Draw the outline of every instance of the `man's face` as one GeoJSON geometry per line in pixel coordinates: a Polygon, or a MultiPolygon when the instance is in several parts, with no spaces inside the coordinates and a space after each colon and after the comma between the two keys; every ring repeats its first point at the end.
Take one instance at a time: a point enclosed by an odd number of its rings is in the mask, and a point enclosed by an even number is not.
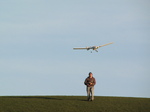
{"type": "Polygon", "coordinates": [[[92,78],[93,76],[92,72],[91,74],[90,72],[89,77],[92,78]]]}

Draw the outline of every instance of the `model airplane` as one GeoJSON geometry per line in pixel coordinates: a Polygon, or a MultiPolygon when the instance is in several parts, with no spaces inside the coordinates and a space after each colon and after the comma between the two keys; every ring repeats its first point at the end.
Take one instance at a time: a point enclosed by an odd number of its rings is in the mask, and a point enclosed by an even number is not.
{"type": "MultiPolygon", "coordinates": [[[[112,43],[108,43],[100,46],[94,46],[81,48],[72,48],[75,50],[83,50],[81,49],[85,50],[83,49],[90,50],[91,49],[96,51],[97,52],[99,51],[97,49],[104,46],[111,44],[113,44],[113,42],[110,42],[112,43]]],[[[91,53],[92,53],[92,52],[91,51],[91,53]]]]}

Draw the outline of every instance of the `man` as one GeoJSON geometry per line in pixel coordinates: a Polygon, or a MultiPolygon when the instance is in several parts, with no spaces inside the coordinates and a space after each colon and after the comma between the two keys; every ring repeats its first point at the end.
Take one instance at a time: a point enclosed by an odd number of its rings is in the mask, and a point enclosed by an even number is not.
{"type": "Polygon", "coordinates": [[[94,99],[94,86],[96,83],[96,82],[95,78],[94,78],[92,73],[90,71],[89,75],[90,76],[86,78],[84,83],[87,87],[86,91],[87,89],[87,95],[88,101],[93,101],[94,99]]]}

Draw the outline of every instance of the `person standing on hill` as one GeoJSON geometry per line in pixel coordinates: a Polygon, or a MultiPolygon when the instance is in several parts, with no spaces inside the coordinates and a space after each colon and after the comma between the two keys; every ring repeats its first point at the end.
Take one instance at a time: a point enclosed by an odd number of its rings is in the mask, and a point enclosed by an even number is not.
{"type": "Polygon", "coordinates": [[[95,78],[94,78],[92,73],[90,72],[88,77],[85,79],[84,84],[88,87],[86,88],[87,92],[87,100],[89,101],[93,101],[94,99],[94,87],[96,83],[96,82],[95,78]]]}

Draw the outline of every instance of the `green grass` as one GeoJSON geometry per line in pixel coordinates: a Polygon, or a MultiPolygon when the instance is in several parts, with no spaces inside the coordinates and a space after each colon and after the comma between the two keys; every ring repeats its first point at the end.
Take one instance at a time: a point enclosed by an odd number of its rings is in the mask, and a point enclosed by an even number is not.
{"type": "Polygon", "coordinates": [[[94,101],[86,101],[86,96],[1,96],[0,99],[0,112],[150,112],[150,98],[142,98],[114,97],[104,97],[96,96],[94,101]]]}

